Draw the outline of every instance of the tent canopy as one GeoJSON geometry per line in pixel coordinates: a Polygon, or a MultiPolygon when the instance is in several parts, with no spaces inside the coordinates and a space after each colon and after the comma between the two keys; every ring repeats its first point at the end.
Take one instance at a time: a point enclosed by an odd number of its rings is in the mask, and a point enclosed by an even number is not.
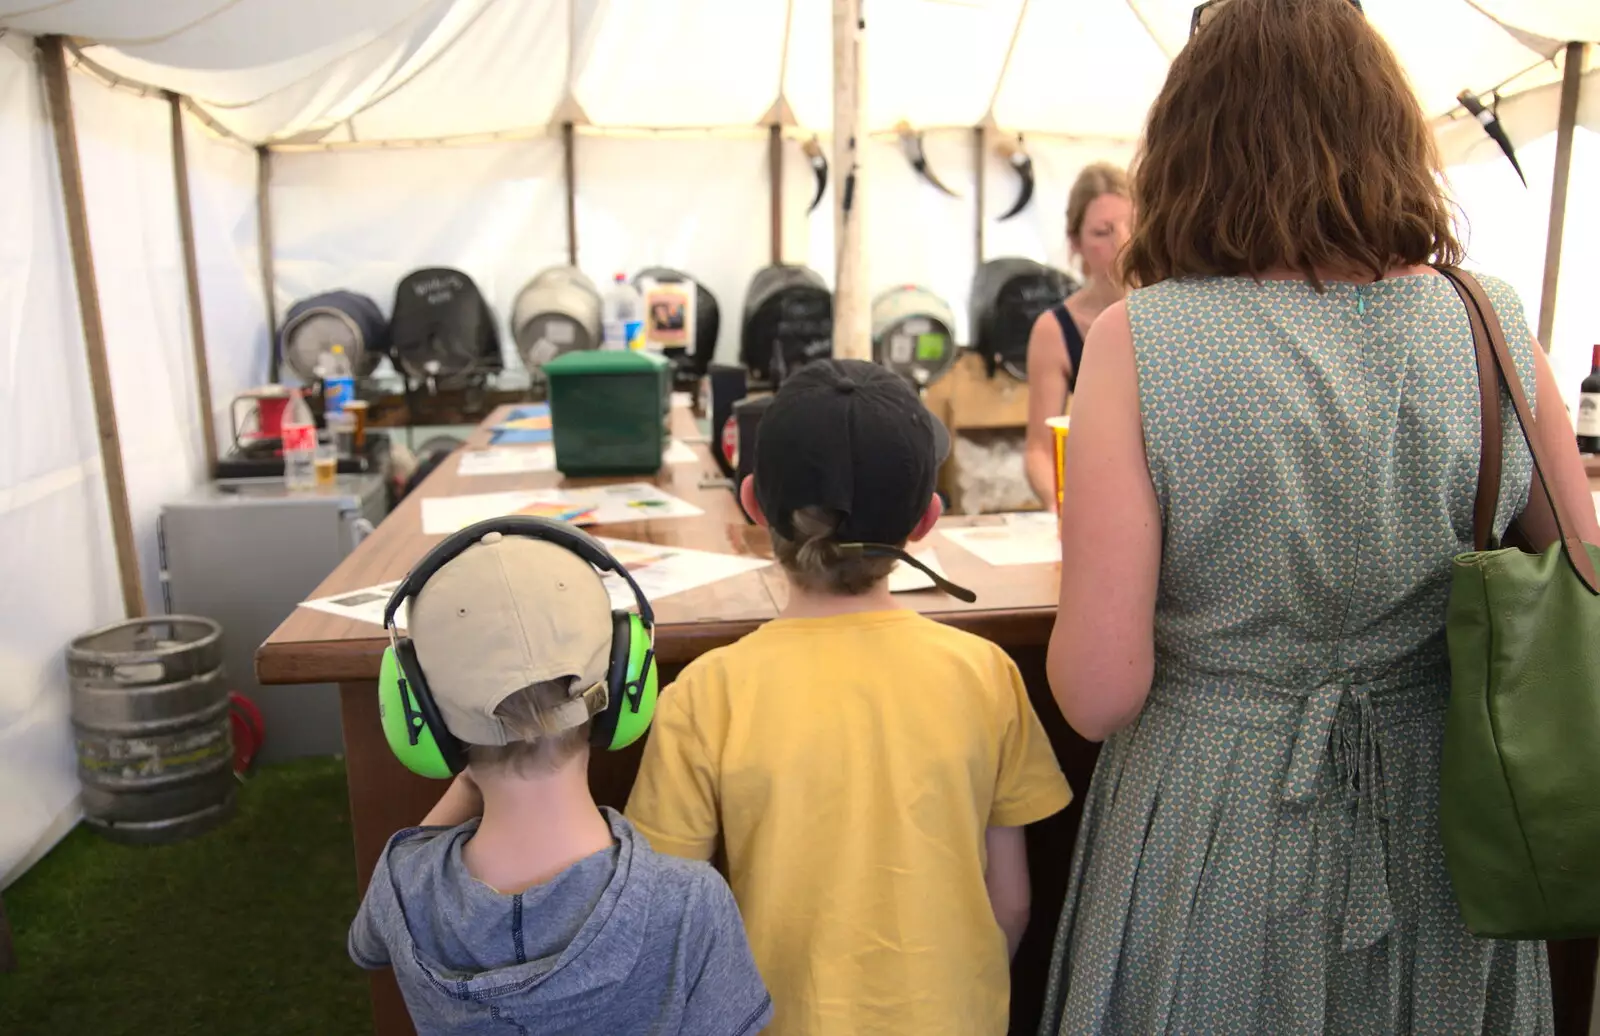
{"type": "MultiPolygon", "coordinates": [[[[780,121],[802,132],[828,132],[832,113],[831,0],[698,0],[674,5],[642,0],[173,0],[136,5],[120,0],[0,0],[0,24],[28,33],[60,33],[80,39],[83,57],[116,76],[187,94],[219,126],[251,143],[334,143],[432,140],[538,131],[563,120],[609,129],[736,128],[780,121]]],[[[917,127],[968,127],[991,121],[1005,130],[1117,141],[1134,140],[1172,57],[1185,43],[1193,0],[873,0],[867,5],[866,100],[869,131],[886,133],[903,120],[917,127]]],[[[1588,0],[1366,0],[1367,16],[1397,50],[1429,115],[1449,118],[1461,89],[1508,96],[1554,83],[1564,42],[1600,40],[1600,5],[1588,0]]],[[[1539,110],[1555,108],[1555,93],[1547,90],[1539,110]]],[[[1586,114],[1600,126],[1600,104],[1586,114]]]]}

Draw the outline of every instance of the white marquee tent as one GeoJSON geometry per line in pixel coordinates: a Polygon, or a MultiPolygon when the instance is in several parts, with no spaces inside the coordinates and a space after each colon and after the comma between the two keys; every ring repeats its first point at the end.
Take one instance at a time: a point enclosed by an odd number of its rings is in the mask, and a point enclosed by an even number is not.
{"type": "MultiPolygon", "coordinates": [[[[301,297],[340,286],[366,292],[387,309],[396,279],[418,265],[453,264],[474,276],[503,320],[514,292],[537,270],[568,259],[565,122],[571,124],[577,262],[596,278],[657,263],[689,269],[736,315],[750,274],[772,258],[768,196],[781,181],[781,257],[834,275],[831,205],[806,215],[813,183],[798,142],[830,133],[834,113],[832,0],[105,0],[0,0],[0,465],[0,537],[7,602],[0,630],[0,889],[50,847],[77,819],[63,647],[72,636],[124,614],[68,230],[67,209],[36,37],[63,34],[84,201],[144,598],[160,608],[154,524],[161,504],[206,476],[175,171],[174,118],[185,146],[199,287],[199,318],[218,432],[225,437],[230,397],[267,378],[270,317],[301,297]],[[785,137],[781,178],[768,175],[771,126],[785,137]],[[264,235],[257,194],[265,170],[269,219],[264,235]],[[262,241],[274,291],[264,298],[262,241]]],[[[867,291],[919,281],[963,311],[978,252],[1065,262],[1060,213],[1069,181],[1086,161],[1129,159],[1147,106],[1187,33],[1191,0],[865,0],[862,216],[867,291]],[[979,125],[994,139],[1023,132],[1040,178],[1033,207],[1003,223],[1015,182],[997,155],[979,153],[979,125]],[[960,197],[944,197],[915,176],[898,152],[893,129],[903,121],[927,133],[928,159],[960,197]]],[[[1566,43],[1600,40],[1600,5],[1590,0],[1366,0],[1367,15],[1397,49],[1438,128],[1477,264],[1508,277],[1538,310],[1566,43]],[[1495,96],[1530,179],[1527,189],[1454,98],[1464,89],[1495,96]]],[[[1600,71],[1588,71],[1580,96],[1555,351],[1565,384],[1576,386],[1600,324],[1600,190],[1600,71]]],[[[724,318],[720,354],[737,350],[737,318],[724,318]]]]}

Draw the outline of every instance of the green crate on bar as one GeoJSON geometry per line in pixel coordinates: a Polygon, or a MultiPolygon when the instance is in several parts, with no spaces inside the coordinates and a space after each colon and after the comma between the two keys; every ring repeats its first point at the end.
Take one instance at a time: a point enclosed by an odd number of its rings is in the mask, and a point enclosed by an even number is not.
{"type": "Polygon", "coordinates": [[[659,471],[668,435],[667,416],[670,401],[671,365],[664,357],[641,351],[577,351],[557,357],[542,368],[548,378],[553,441],[557,468],[567,476],[649,474],[659,471]]]}

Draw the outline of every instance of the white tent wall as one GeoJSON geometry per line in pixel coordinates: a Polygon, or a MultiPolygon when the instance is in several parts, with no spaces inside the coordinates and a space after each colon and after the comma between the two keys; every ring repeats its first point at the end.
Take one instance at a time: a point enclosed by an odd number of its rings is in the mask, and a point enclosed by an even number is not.
{"type": "MultiPolygon", "coordinates": [[[[1521,295],[1530,331],[1537,334],[1556,141],[1554,133],[1518,148],[1519,160],[1529,181],[1525,188],[1499,150],[1476,154],[1479,160],[1447,170],[1450,189],[1461,210],[1461,232],[1469,254],[1468,265],[1507,280],[1521,295]]],[[[1575,136],[1556,317],[1550,348],[1553,367],[1569,408],[1575,413],[1579,385],[1589,370],[1593,344],[1600,343],[1600,295],[1591,287],[1600,282],[1600,194],[1584,185],[1600,184],[1600,135],[1580,128],[1575,136]]]]}
{"type": "Polygon", "coordinates": [[[214,135],[192,116],[184,117],[190,199],[202,303],[203,326],[219,450],[225,452],[232,442],[230,404],[235,395],[267,381],[271,336],[267,324],[260,269],[257,200],[256,153],[252,149],[214,135]]]}
{"type": "Polygon", "coordinates": [[[559,139],[540,139],[444,148],[412,148],[278,153],[271,157],[270,197],[277,311],[281,316],[295,300],[340,287],[370,296],[386,314],[392,309],[395,285],[408,271],[425,266],[454,266],[473,278],[494,310],[508,364],[518,363],[505,323],[517,290],[542,268],[567,262],[562,146],[559,139]]]}
{"type": "Polygon", "coordinates": [[[579,134],[575,141],[578,264],[604,289],[617,271],[632,275],[645,266],[660,265],[681,269],[701,281],[716,299],[721,315],[716,360],[723,363],[737,362],[743,308],[748,282],[755,271],[770,261],[770,184],[767,137],[604,137],[579,134]]]}
{"type": "Polygon", "coordinates": [[[53,143],[30,38],[10,35],[0,39],[0,184],[0,313],[0,409],[6,416],[0,451],[0,579],[8,600],[0,624],[0,888],[4,887],[68,831],[79,815],[63,648],[72,637],[122,616],[103,477],[53,143]]]}

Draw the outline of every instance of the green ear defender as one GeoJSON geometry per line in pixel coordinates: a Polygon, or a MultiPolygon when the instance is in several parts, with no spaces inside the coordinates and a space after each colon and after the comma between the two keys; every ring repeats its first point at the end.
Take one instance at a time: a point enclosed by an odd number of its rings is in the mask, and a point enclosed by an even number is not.
{"type": "Polygon", "coordinates": [[[654,616],[649,602],[629,572],[598,540],[573,526],[540,517],[515,515],[485,520],[449,536],[426,555],[395,589],[385,609],[384,624],[390,639],[382,660],[379,679],[380,722],[390,749],[408,769],[424,777],[446,779],[466,768],[467,747],[447,729],[421,668],[411,639],[399,635],[394,619],[401,605],[419,592],[426,581],[457,556],[489,534],[518,535],[549,542],[571,551],[601,572],[614,572],[630,586],[639,611],[614,610],[611,658],[606,679],[606,706],[591,719],[590,744],[603,749],[618,750],[635,743],[649,727],[658,695],[658,672],[654,650],[654,616]]]}

